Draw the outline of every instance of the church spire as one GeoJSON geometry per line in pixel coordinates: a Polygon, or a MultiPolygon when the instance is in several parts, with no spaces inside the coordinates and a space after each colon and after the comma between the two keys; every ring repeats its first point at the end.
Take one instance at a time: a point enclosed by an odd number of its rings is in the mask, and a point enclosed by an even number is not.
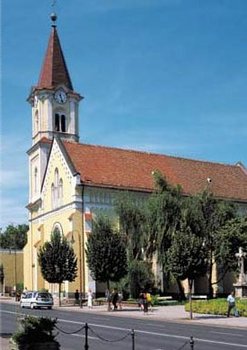
{"type": "Polygon", "coordinates": [[[55,22],[57,18],[55,14],[51,14],[51,18],[53,22],[52,26],[52,30],[50,36],[47,49],[44,60],[39,79],[38,84],[35,88],[42,89],[55,89],[58,85],[62,85],[66,86],[69,90],[73,91],[73,88],[69,73],[66,64],[61,46],[56,27],[55,22]]]}

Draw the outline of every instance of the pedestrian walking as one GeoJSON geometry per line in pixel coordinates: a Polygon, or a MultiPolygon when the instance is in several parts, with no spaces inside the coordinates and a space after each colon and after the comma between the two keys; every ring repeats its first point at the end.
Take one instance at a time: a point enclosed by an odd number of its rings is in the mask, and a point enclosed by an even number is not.
{"type": "Polygon", "coordinates": [[[143,294],[143,306],[144,314],[147,314],[148,312],[148,307],[147,294],[145,291],[143,294]]]}
{"type": "Polygon", "coordinates": [[[230,317],[231,310],[234,308],[235,308],[235,298],[234,291],[232,291],[231,294],[228,295],[227,300],[228,304],[227,317],[230,317]]]}
{"type": "Polygon", "coordinates": [[[147,302],[148,306],[148,310],[149,308],[152,312],[152,297],[150,292],[147,292],[146,295],[147,302]]]}
{"type": "Polygon", "coordinates": [[[140,310],[143,310],[144,308],[144,293],[142,290],[141,293],[139,295],[139,299],[138,304],[140,308],[140,310]]]}
{"type": "Polygon", "coordinates": [[[93,305],[93,291],[92,293],[91,289],[89,289],[87,295],[87,300],[88,298],[87,303],[88,308],[92,309],[93,305]]]}
{"type": "Polygon", "coordinates": [[[113,310],[117,310],[118,293],[116,289],[114,289],[112,293],[112,298],[113,310]]]}
{"type": "Polygon", "coordinates": [[[106,289],[105,294],[105,296],[107,304],[107,310],[110,311],[111,311],[111,294],[109,290],[110,289],[106,289]]]}
{"type": "Polygon", "coordinates": [[[79,303],[79,293],[77,288],[74,294],[75,301],[75,305],[78,305],[79,303]]]}
{"type": "Polygon", "coordinates": [[[118,293],[118,304],[119,310],[122,310],[122,305],[123,295],[121,291],[118,293]]]}

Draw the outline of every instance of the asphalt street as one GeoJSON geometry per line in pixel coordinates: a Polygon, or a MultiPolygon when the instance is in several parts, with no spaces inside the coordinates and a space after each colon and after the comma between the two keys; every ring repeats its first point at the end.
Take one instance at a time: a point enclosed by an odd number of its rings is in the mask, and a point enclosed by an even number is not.
{"type": "Polygon", "coordinates": [[[20,309],[19,304],[1,303],[1,334],[11,334],[16,330],[17,324],[17,319],[24,314],[33,314],[37,316],[46,316],[58,319],[58,341],[60,342],[62,350],[74,350],[85,349],[85,323],[89,325],[88,336],[88,349],[107,350],[117,349],[122,350],[176,350],[183,349],[187,350],[192,349],[190,342],[190,337],[193,336],[195,350],[204,350],[209,349],[216,350],[230,350],[247,349],[247,329],[241,328],[219,327],[216,325],[191,324],[187,322],[176,322],[153,320],[143,317],[137,319],[129,316],[129,314],[125,317],[123,310],[119,318],[118,313],[102,314],[93,313],[85,309],[81,312],[72,308],[65,309],[41,310],[20,309]],[[133,336],[135,346],[133,348],[133,336]]]}

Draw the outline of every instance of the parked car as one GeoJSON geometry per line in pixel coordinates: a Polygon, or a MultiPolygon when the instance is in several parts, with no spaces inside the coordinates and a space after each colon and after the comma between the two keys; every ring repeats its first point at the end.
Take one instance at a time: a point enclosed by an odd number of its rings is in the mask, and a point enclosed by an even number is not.
{"type": "Polygon", "coordinates": [[[37,308],[45,308],[52,309],[53,304],[53,298],[51,294],[47,292],[27,291],[21,295],[20,304],[21,308],[28,307],[32,309],[37,308]]]}

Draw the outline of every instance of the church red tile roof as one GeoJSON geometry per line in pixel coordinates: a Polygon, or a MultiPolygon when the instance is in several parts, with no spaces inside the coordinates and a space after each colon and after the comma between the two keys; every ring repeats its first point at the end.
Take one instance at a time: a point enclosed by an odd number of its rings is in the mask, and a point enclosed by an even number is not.
{"type": "Polygon", "coordinates": [[[40,75],[39,79],[38,84],[35,88],[44,89],[50,89],[55,87],[59,85],[65,85],[69,90],[73,91],[73,87],[62,50],[56,28],[55,26],[52,26],[52,30],[50,36],[46,53],[40,75]]]}
{"type": "Polygon", "coordinates": [[[81,180],[83,184],[141,191],[153,191],[153,184],[152,171],[158,170],[162,172],[171,184],[181,184],[184,194],[195,194],[204,190],[208,187],[211,192],[217,197],[247,202],[247,173],[245,168],[241,165],[231,165],[194,160],[144,152],[92,145],[63,142],[65,148],[74,168],[80,175],[81,180]],[[210,178],[211,182],[206,181],[210,178]]]}

